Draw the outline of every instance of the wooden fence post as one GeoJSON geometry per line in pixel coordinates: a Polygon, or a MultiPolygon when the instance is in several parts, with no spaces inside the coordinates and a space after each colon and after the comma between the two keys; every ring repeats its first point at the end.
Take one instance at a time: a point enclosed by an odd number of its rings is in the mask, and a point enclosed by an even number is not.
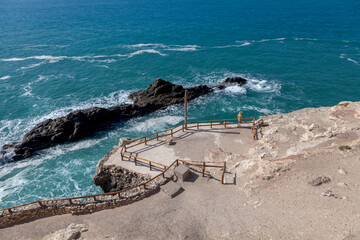
{"type": "Polygon", "coordinates": [[[146,190],[146,183],[143,184],[144,190],[146,190]]]}
{"type": "Polygon", "coordinates": [[[97,201],[96,196],[93,196],[94,201],[97,201]]]}
{"type": "Polygon", "coordinates": [[[199,129],[199,122],[197,120],[197,129],[199,129]]]}
{"type": "Polygon", "coordinates": [[[185,90],[184,103],[185,118],[185,128],[187,131],[187,104],[188,92],[189,91],[185,90]]]}
{"type": "Polygon", "coordinates": [[[134,161],[136,166],[137,166],[137,157],[134,157],[134,161]]]}
{"type": "Polygon", "coordinates": [[[224,162],[223,172],[222,175],[221,184],[224,184],[224,176],[226,169],[226,162],[224,162]]]}
{"type": "Polygon", "coordinates": [[[153,163],[149,162],[150,171],[152,171],[152,164],[153,163]]]}
{"type": "Polygon", "coordinates": [[[171,137],[173,137],[173,129],[171,129],[171,137]]]}
{"type": "Polygon", "coordinates": [[[69,198],[69,203],[72,204],[73,204],[72,200],[70,199],[69,198]]]}
{"type": "Polygon", "coordinates": [[[118,196],[120,200],[121,197],[121,193],[119,191],[118,196]]]}
{"type": "Polygon", "coordinates": [[[227,119],[226,121],[225,119],[224,124],[225,129],[226,127],[227,119]]]}
{"type": "Polygon", "coordinates": [[[203,162],[202,171],[202,175],[204,178],[205,170],[205,162],[203,162]]]}
{"type": "Polygon", "coordinates": [[[212,128],[212,121],[210,121],[210,128],[212,128]]]}
{"type": "Polygon", "coordinates": [[[38,201],[38,202],[41,208],[42,206],[43,208],[43,205],[41,201],[38,201]]]}
{"type": "Polygon", "coordinates": [[[182,132],[184,132],[184,124],[182,124],[182,132]]]}
{"type": "Polygon", "coordinates": [[[158,132],[156,132],[156,138],[158,142],[159,139],[158,132]]]}
{"type": "Polygon", "coordinates": [[[144,137],[145,141],[145,145],[147,145],[147,137],[144,137]]]}

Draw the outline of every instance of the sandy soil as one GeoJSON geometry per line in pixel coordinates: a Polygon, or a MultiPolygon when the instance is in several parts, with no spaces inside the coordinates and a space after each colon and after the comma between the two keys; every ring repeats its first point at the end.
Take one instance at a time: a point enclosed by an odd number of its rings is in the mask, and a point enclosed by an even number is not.
{"type": "Polygon", "coordinates": [[[352,239],[360,230],[360,174],[360,103],[342,103],[330,108],[306,109],[287,114],[263,117],[268,126],[262,129],[258,141],[251,141],[251,135],[245,135],[246,129],[229,129],[228,131],[241,134],[218,134],[214,132],[202,131],[190,135],[187,141],[177,140],[174,146],[162,146],[170,149],[174,157],[188,158],[199,160],[221,160],[228,163],[227,184],[221,186],[215,172],[208,172],[213,178],[208,175],[204,178],[194,170],[191,181],[179,183],[185,191],[172,199],[160,192],[138,202],[118,208],[80,216],[63,215],[40,219],[0,230],[0,239],[40,239],[54,231],[65,228],[71,223],[85,223],[89,230],[81,234],[81,239],[352,239]],[[332,180],[314,187],[308,182],[320,176],[326,176],[332,180]],[[339,146],[348,145],[350,149],[340,151],[339,146]]]}

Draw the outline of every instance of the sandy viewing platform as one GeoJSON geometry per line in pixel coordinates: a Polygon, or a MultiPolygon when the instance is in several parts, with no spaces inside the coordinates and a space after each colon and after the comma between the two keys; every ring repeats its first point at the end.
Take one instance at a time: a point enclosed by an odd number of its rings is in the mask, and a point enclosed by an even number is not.
{"type": "MultiPolygon", "coordinates": [[[[211,127],[199,127],[202,129],[190,128],[184,132],[175,133],[172,138],[170,136],[159,138],[159,140],[150,141],[147,145],[142,144],[126,150],[133,155],[169,166],[176,159],[186,160],[205,161],[212,161],[221,163],[227,160],[226,152],[230,152],[233,154],[240,155],[248,151],[249,147],[255,143],[250,130],[252,124],[246,123],[239,127],[235,124],[229,125],[225,128],[224,125],[211,127]],[[171,138],[174,142],[169,145],[165,142],[171,138]]],[[[122,161],[120,151],[118,151],[110,156],[104,165],[111,165],[120,166],[136,172],[153,176],[159,174],[162,170],[154,168],[151,172],[149,167],[141,164],[135,165],[133,161],[126,160],[122,161]]],[[[189,127],[197,125],[189,124],[189,127]]]]}

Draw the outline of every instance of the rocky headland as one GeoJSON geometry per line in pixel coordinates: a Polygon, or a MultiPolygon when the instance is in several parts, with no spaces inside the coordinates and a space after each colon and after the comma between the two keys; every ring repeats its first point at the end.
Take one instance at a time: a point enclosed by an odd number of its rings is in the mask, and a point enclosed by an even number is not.
{"type": "Polygon", "coordinates": [[[241,86],[248,81],[240,77],[234,78],[227,78],[217,85],[211,87],[203,85],[187,88],[158,78],[153,83],[148,85],[147,89],[130,94],[129,97],[133,102],[133,104],[124,104],[107,108],[94,107],[88,109],[73,111],[65,116],[54,119],[48,119],[36,125],[30,132],[26,133],[21,142],[14,142],[3,146],[0,153],[0,163],[4,163],[10,161],[15,161],[27,158],[32,156],[34,152],[62,143],[75,141],[92,136],[97,132],[105,129],[115,123],[132,118],[141,116],[157,110],[164,109],[172,105],[183,103],[184,99],[185,90],[188,90],[188,100],[192,100],[201,96],[212,92],[214,88],[223,89],[227,85],[236,84],[241,86]]]}
{"type": "MultiPolygon", "coordinates": [[[[89,215],[79,215],[75,217],[70,215],[57,216],[41,219],[2,230],[0,236],[6,239],[12,239],[26,234],[31,239],[38,239],[48,235],[50,231],[41,224],[49,224],[53,232],[64,228],[73,222],[88,225],[88,231],[81,233],[82,238],[99,239],[106,237],[116,239],[130,238],[167,239],[174,236],[185,239],[356,239],[360,237],[359,207],[360,175],[360,102],[342,102],[332,107],[308,108],[285,114],[273,115],[261,117],[265,123],[258,133],[258,140],[254,140],[247,126],[238,127],[223,125],[209,129],[191,129],[174,136],[174,145],[160,144],[162,140],[152,142],[145,146],[139,145],[142,149],[132,149],[141,157],[160,162],[167,159],[185,159],[226,162],[227,169],[224,186],[219,183],[220,170],[206,169],[205,178],[201,177],[201,171],[192,170],[192,180],[178,183],[185,190],[172,200],[163,194],[155,194],[138,202],[110,210],[95,212],[89,215]]],[[[148,177],[123,167],[115,166],[112,157],[116,157],[123,141],[98,163],[95,183],[101,184],[104,191],[111,191],[135,185],[148,177]]],[[[134,166],[133,161],[127,166],[134,166]]],[[[118,161],[123,164],[129,161],[118,161]]],[[[137,165],[133,169],[142,167],[137,165]]]]}

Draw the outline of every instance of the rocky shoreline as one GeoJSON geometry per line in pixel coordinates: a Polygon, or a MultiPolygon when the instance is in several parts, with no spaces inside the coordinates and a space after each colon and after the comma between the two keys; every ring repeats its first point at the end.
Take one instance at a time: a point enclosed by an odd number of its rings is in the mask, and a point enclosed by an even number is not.
{"type": "Polygon", "coordinates": [[[132,118],[142,116],[154,111],[164,109],[172,105],[183,103],[184,99],[185,90],[188,90],[188,100],[192,100],[212,92],[214,88],[223,89],[228,85],[235,84],[241,86],[248,81],[240,77],[226,79],[217,85],[211,87],[204,85],[199,85],[194,87],[186,88],[158,78],[153,83],[148,85],[147,89],[130,94],[129,99],[133,100],[133,104],[124,104],[106,108],[95,107],[87,109],[74,111],[65,116],[54,119],[48,119],[38,124],[29,132],[24,136],[21,142],[14,142],[4,145],[0,152],[0,163],[20,160],[31,157],[37,151],[59,144],[76,141],[84,138],[92,136],[97,132],[105,129],[115,123],[132,118]]]}

